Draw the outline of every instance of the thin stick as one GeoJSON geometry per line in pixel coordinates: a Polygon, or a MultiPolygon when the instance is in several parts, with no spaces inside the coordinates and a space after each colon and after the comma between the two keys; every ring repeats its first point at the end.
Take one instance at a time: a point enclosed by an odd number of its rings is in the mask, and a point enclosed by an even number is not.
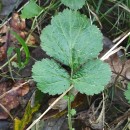
{"type": "Polygon", "coordinates": [[[130,34],[130,32],[128,32],[124,37],[111,48],[105,55],[101,57],[101,60],[107,59],[106,58],[109,54],[110,53],[120,44],[122,43],[122,41],[126,39],[130,34]]]}
{"type": "Polygon", "coordinates": [[[127,29],[127,31],[123,33],[112,41],[114,43],[118,42],[121,38],[125,36],[129,31],[127,29]]]}
{"type": "Polygon", "coordinates": [[[11,118],[13,121],[13,117],[9,111],[0,103],[0,106],[11,118]]]}
{"type": "MultiPolygon", "coordinates": [[[[101,29],[103,28],[103,27],[97,15],[95,15],[97,14],[93,12],[90,8],[88,4],[87,3],[88,9],[93,16],[95,17],[99,24],[101,29]]],[[[90,16],[91,16],[91,15],[90,14],[90,16]]]]}
{"type": "Polygon", "coordinates": [[[122,49],[126,49],[125,48],[121,46],[116,49],[112,51],[103,59],[101,60],[105,60],[109,58],[109,57],[117,52],[122,49]]]}
{"type": "Polygon", "coordinates": [[[26,130],[30,130],[43,116],[51,109],[52,109],[55,104],[62,98],[66,95],[66,93],[70,91],[73,87],[73,85],[72,85],[68,88],[70,89],[68,89],[61,95],[48,107],[44,113],[31,124],[26,130]]]}

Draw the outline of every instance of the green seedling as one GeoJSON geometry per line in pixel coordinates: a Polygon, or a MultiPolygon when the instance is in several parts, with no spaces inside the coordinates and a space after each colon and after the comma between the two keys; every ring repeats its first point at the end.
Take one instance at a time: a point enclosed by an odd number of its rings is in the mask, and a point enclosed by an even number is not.
{"type": "Polygon", "coordinates": [[[72,84],[80,93],[84,93],[88,95],[92,95],[97,94],[104,90],[104,86],[110,81],[111,77],[111,70],[108,64],[103,62],[97,58],[103,47],[102,41],[103,37],[99,29],[95,25],[91,25],[90,21],[86,16],[81,14],[77,11],[73,11],[66,8],[64,11],[53,17],[51,21],[51,25],[49,25],[44,28],[40,37],[41,39],[41,45],[42,49],[46,51],[49,56],[53,57],[53,59],[44,59],[35,63],[32,69],[32,75],[33,79],[37,82],[38,89],[45,93],[52,95],[60,94],[67,90],[72,84]],[[71,72],[69,72],[60,65],[63,64],[70,68],[71,72]]]}

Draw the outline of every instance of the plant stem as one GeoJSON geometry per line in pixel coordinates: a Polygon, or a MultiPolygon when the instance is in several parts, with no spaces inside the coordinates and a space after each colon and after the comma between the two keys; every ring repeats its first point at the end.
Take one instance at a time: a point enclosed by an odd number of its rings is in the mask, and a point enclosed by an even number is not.
{"type": "MultiPolygon", "coordinates": [[[[73,130],[72,125],[72,120],[71,107],[71,101],[72,103],[71,96],[72,94],[70,90],[68,93],[68,122],[69,130],[73,130]]],[[[72,82],[73,72],[73,66],[72,64],[71,71],[71,77],[70,78],[72,82]]],[[[71,84],[72,84],[72,83],[71,82],[71,84]]]]}
{"type": "Polygon", "coordinates": [[[71,110],[71,92],[69,90],[68,95],[68,122],[69,130],[70,130],[74,129],[72,127],[72,122],[71,117],[72,119],[71,110]]]}
{"type": "Polygon", "coordinates": [[[26,130],[30,130],[43,116],[51,109],[52,109],[54,105],[68,93],[74,86],[72,84],[67,90],[54,101],[44,112],[45,113],[41,113],[43,114],[33,122],[26,130]]]}

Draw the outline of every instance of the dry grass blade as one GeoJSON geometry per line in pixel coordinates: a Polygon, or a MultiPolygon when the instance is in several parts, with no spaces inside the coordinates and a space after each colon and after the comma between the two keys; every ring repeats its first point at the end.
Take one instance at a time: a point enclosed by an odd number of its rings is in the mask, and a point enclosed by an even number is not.
{"type": "Polygon", "coordinates": [[[13,121],[13,117],[9,111],[0,103],[0,106],[11,118],[13,121]]]}
{"type": "Polygon", "coordinates": [[[118,52],[119,50],[124,49],[125,51],[125,48],[121,46],[116,49],[110,52],[103,60],[106,60],[107,59],[112,55],[118,52]]]}
{"type": "Polygon", "coordinates": [[[102,62],[103,61],[107,58],[108,58],[108,57],[114,49],[124,41],[130,34],[130,32],[128,32],[124,37],[111,48],[105,55],[101,57],[102,62]]]}
{"type": "Polygon", "coordinates": [[[130,13],[130,10],[127,6],[123,4],[119,4],[119,7],[123,8],[125,10],[129,13],[130,13]]]}
{"type": "MultiPolygon", "coordinates": [[[[90,8],[88,4],[87,4],[89,12],[95,17],[99,24],[101,29],[103,28],[102,23],[101,23],[99,18],[98,18],[97,14],[93,12],[90,8]]],[[[90,16],[91,16],[91,15],[90,14],[90,16]]]]}
{"type": "Polygon", "coordinates": [[[127,31],[123,33],[112,41],[114,43],[118,42],[118,41],[124,37],[129,31],[127,31]]]}

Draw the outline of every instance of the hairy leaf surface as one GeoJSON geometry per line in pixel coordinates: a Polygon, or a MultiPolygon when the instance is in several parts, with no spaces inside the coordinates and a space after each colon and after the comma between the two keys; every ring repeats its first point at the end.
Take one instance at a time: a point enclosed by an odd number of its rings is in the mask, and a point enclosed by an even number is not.
{"type": "Polygon", "coordinates": [[[81,67],[81,68],[73,77],[73,83],[75,88],[82,93],[84,93],[88,95],[92,95],[97,94],[104,90],[104,86],[110,81],[111,75],[111,71],[109,65],[99,60],[91,60],[89,61],[81,67]]]}
{"type": "Polygon", "coordinates": [[[43,51],[44,49],[47,53],[49,55],[62,63],[71,67],[72,68],[78,68],[79,66],[80,65],[84,63],[89,59],[91,59],[97,57],[97,56],[102,49],[102,35],[99,29],[95,26],[90,24],[89,20],[87,19],[85,15],[80,14],[79,12],[66,9],[61,13],[60,13],[51,19],[51,25],[49,25],[44,29],[43,30],[40,39],[41,37],[42,44],[41,44],[43,51]]]}
{"type": "Polygon", "coordinates": [[[43,61],[39,61],[35,63],[32,69],[33,75],[32,74],[33,79],[37,82],[38,90],[39,88],[42,92],[47,93],[49,93],[51,95],[60,94],[65,91],[65,90],[69,88],[70,84],[70,79],[69,81],[70,77],[69,74],[63,69],[60,67],[60,65],[53,60],[45,59],[41,60],[43,61]]]}
{"type": "Polygon", "coordinates": [[[62,3],[67,6],[71,9],[77,10],[78,9],[82,8],[82,7],[85,3],[86,0],[79,0],[81,1],[77,0],[61,0],[62,3]]]}
{"type": "Polygon", "coordinates": [[[38,6],[34,0],[30,0],[30,2],[25,6],[21,12],[22,13],[21,16],[23,18],[27,18],[28,19],[34,17],[38,15],[42,9],[40,6],[38,6]]]}

